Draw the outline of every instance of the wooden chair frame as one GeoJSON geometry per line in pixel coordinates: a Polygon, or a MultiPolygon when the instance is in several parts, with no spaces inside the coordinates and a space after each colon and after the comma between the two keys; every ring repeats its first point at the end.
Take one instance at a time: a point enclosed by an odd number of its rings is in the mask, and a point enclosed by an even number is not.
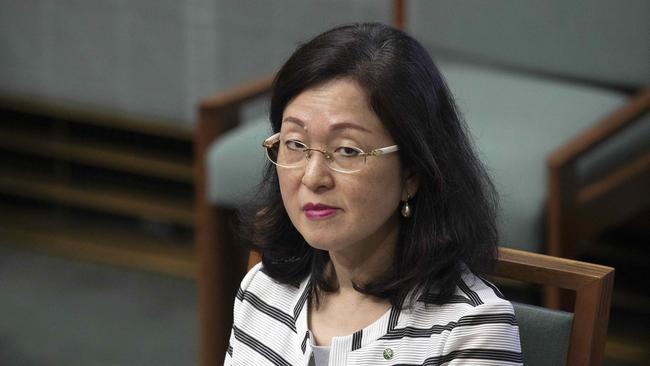
{"type": "Polygon", "coordinates": [[[545,255],[506,248],[501,248],[494,276],[530,283],[555,287],[575,292],[574,315],[570,338],[570,342],[567,359],[567,366],[595,366],[603,363],[614,277],[614,268],[545,255]]]}
{"type": "Polygon", "coordinates": [[[233,242],[233,235],[228,223],[229,211],[221,207],[210,205],[207,199],[205,156],[208,148],[215,139],[240,123],[240,109],[246,102],[263,95],[269,91],[272,83],[272,75],[203,100],[199,107],[199,119],[195,139],[195,178],[197,222],[196,237],[196,249],[199,266],[198,282],[201,337],[201,365],[210,366],[220,364],[223,360],[228,342],[228,333],[232,318],[232,305],[238,284],[245,269],[243,264],[239,266],[244,260],[233,247],[225,244],[233,242]]]}
{"type": "Polygon", "coordinates": [[[575,248],[569,245],[583,238],[592,237],[612,225],[650,205],[650,195],[638,195],[650,185],[650,146],[635,160],[623,163],[609,174],[595,182],[580,186],[576,176],[576,166],[579,159],[600,146],[609,139],[642,121],[640,117],[650,111],[650,85],[620,108],[553,152],[547,160],[549,194],[548,199],[548,254],[565,257],[576,257],[575,248]]]}
{"type": "MultiPolygon", "coordinates": [[[[548,183],[547,212],[547,254],[560,257],[575,258],[579,253],[575,245],[581,241],[594,238],[605,230],[650,207],[650,195],[644,193],[650,185],[650,146],[637,158],[622,163],[597,181],[582,185],[578,182],[576,170],[578,160],[624,130],[642,121],[640,117],[650,111],[650,87],[647,87],[627,103],[552,153],[547,160],[548,183]]],[[[547,306],[554,308],[565,308],[570,301],[561,291],[547,289],[545,299],[547,306]]]]}

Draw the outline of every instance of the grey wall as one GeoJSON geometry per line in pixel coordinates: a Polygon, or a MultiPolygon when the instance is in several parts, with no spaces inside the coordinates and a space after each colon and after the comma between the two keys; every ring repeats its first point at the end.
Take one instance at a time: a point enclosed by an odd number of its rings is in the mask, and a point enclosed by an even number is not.
{"type": "Polygon", "coordinates": [[[319,0],[303,1],[221,0],[0,0],[0,95],[22,96],[34,99],[104,109],[189,125],[193,125],[196,103],[203,97],[236,84],[262,76],[276,70],[299,42],[340,23],[356,21],[390,21],[390,0],[375,1],[319,0]]]}
{"type": "MultiPolygon", "coordinates": [[[[103,109],[193,126],[196,104],[202,97],[276,70],[299,42],[340,23],[373,20],[389,22],[391,0],[280,0],[0,0],[0,95],[24,96],[29,98],[103,109]]],[[[460,0],[409,0],[407,12],[407,24],[410,31],[438,56],[448,49],[507,65],[529,67],[560,74],[623,84],[643,85],[650,82],[650,4],[647,0],[591,0],[576,2],[557,0],[460,0]]]]}
{"type": "Polygon", "coordinates": [[[557,74],[639,87],[650,82],[650,0],[587,0],[577,1],[555,0],[435,0],[410,0],[407,15],[409,30],[431,50],[434,55],[443,55],[450,50],[478,59],[514,66],[536,69],[557,74]]]}

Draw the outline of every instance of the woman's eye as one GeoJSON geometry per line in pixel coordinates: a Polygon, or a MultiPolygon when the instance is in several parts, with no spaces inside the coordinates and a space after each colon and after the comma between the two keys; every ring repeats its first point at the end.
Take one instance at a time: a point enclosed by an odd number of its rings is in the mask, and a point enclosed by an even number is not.
{"type": "Polygon", "coordinates": [[[290,150],[302,151],[303,150],[306,148],[306,145],[305,145],[299,141],[295,140],[289,140],[285,142],[285,146],[290,150]]]}
{"type": "Polygon", "coordinates": [[[347,147],[343,146],[336,149],[335,152],[337,154],[344,157],[353,157],[358,156],[362,153],[359,149],[351,147],[347,147]]]}

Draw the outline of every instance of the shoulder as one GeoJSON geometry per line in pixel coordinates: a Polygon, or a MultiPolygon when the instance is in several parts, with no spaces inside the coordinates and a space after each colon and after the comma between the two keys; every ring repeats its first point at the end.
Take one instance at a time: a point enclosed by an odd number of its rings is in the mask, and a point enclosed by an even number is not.
{"type": "Polygon", "coordinates": [[[453,322],[452,328],[461,328],[469,326],[487,325],[489,324],[503,326],[509,328],[517,328],[517,324],[513,307],[511,303],[506,299],[496,286],[487,280],[466,270],[458,283],[455,293],[447,303],[441,306],[449,316],[448,321],[453,322]]]}
{"type": "Polygon", "coordinates": [[[232,335],[227,358],[234,364],[259,365],[274,364],[291,365],[298,364],[302,358],[304,349],[299,348],[306,332],[300,324],[306,324],[305,313],[308,284],[306,280],[298,286],[280,283],[269,276],[266,272],[262,264],[257,264],[245,276],[241,283],[236,296],[234,307],[232,335]]]}
{"type": "Polygon", "coordinates": [[[457,286],[455,296],[466,298],[472,307],[480,307],[483,305],[488,308],[496,307],[508,312],[514,313],[511,303],[508,301],[496,286],[487,280],[468,271],[466,271],[462,276],[457,286]]]}
{"type": "Polygon", "coordinates": [[[492,283],[466,270],[458,284],[454,294],[449,301],[441,305],[436,305],[432,300],[435,296],[424,294],[419,296],[413,307],[403,311],[404,318],[400,317],[400,325],[407,329],[416,329],[422,336],[427,335],[440,355],[476,358],[488,357],[492,353],[498,356],[500,361],[515,360],[514,365],[521,356],[519,337],[519,330],[512,305],[492,283]]]}
{"type": "Polygon", "coordinates": [[[306,278],[301,284],[297,285],[282,283],[269,276],[262,263],[260,262],[250,269],[241,282],[238,292],[238,297],[240,292],[249,292],[264,297],[276,295],[289,296],[298,295],[302,292],[301,289],[307,281],[306,278]]]}
{"type": "Polygon", "coordinates": [[[450,330],[445,342],[443,354],[466,360],[497,360],[502,364],[521,364],[522,358],[518,326],[512,305],[493,284],[483,278],[466,272],[459,283],[457,295],[467,299],[458,315],[458,319],[450,330]]]}
{"type": "Polygon", "coordinates": [[[522,358],[518,328],[511,303],[504,298],[496,287],[486,280],[467,271],[459,282],[451,299],[443,304],[436,303],[436,294],[419,294],[409,306],[392,310],[388,322],[388,331],[381,339],[380,347],[396,349],[408,349],[407,355],[399,358],[403,363],[414,364],[442,363],[455,366],[466,365],[522,365],[522,358]]]}
{"type": "Polygon", "coordinates": [[[289,284],[281,283],[268,275],[262,263],[258,263],[244,277],[237,292],[235,303],[235,317],[243,312],[258,311],[265,311],[269,309],[275,309],[285,313],[293,313],[296,302],[301,298],[305,296],[307,284],[305,279],[299,286],[289,284]]]}
{"type": "MultiPolygon", "coordinates": [[[[456,317],[464,313],[474,311],[481,311],[477,307],[482,309],[493,308],[515,314],[511,304],[503,295],[496,286],[485,279],[467,270],[462,275],[456,286],[454,293],[444,304],[436,306],[440,309],[447,310],[456,317]]],[[[429,312],[428,308],[436,303],[436,292],[431,293],[421,293],[416,296],[415,308],[419,308],[423,311],[429,312]]]]}
{"type": "Polygon", "coordinates": [[[517,323],[512,305],[492,283],[466,270],[458,283],[454,293],[448,301],[443,304],[437,303],[437,293],[422,293],[415,297],[410,307],[400,309],[398,327],[428,329],[424,334],[428,334],[438,341],[442,341],[449,333],[469,327],[484,325],[504,326],[509,329],[517,330],[517,323]]]}
{"type": "Polygon", "coordinates": [[[265,276],[263,264],[259,262],[250,269],[246,274],[242,280],[239,287],[239,292],[248,290],[254,282],[264,281],[263,276],[265,276]]]}

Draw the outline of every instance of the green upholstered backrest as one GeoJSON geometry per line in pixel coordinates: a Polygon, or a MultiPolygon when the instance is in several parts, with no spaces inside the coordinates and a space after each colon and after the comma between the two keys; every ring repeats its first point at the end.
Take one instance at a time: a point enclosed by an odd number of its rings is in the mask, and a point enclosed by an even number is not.
{"type": "Polygon", "coordinates": [[[650,82],[648,35],[650,34],[650,3],[646,0],[630,0],[623,2],[613,2],[609,0],[590,0],[587,7],[585,2],[557,0],[531,1],[503,0],[479,1],[436,0],[432,1],[407,1],[407,30],[428,47],[434,56],[462,57],[469,60],[581,79],[628,85],[641,86],[650,82]]]}
{"type": "Polygon", "coordinates": [[[250,199],[250,195],[254,193],[255,188],[262,178],[263,168],[266,161],[265,154],[261,144],[263,140],[271,135],[270,124],[265,116],[260,116],[228,132],[222,136],[209,147],[206,158],[207,186],[207,193],[208,201],[225,207],[235,208],[240,207],[243,200],[250,199]]]}
{"type": "MultiPolygon", "coordinates": [[[[619,93],[572,83],[524,75],[459,63],[438,62],[441,71],[446,79],[474,139],[479,156],[486,166],[500,196],[500,214],[499,231],[501,235],[501,245],[539,253],[543,240],[543,213],[547,191],[546,158],[554,151],[625,103],[626,96],[619,93]]],[[[626,142],[620,141],[617,146],[626,146],[626,142]]]]}
{"type": "Polygon", "coordinates": [[[569,346],[571,329],[573,318],[573,314],[564,311],[552,310],[546,308],[513,302],[515,312],[520,331],[520,335],[524,360],[524,364],[528,366],[552,366],[565,365],[569,346]]]}

